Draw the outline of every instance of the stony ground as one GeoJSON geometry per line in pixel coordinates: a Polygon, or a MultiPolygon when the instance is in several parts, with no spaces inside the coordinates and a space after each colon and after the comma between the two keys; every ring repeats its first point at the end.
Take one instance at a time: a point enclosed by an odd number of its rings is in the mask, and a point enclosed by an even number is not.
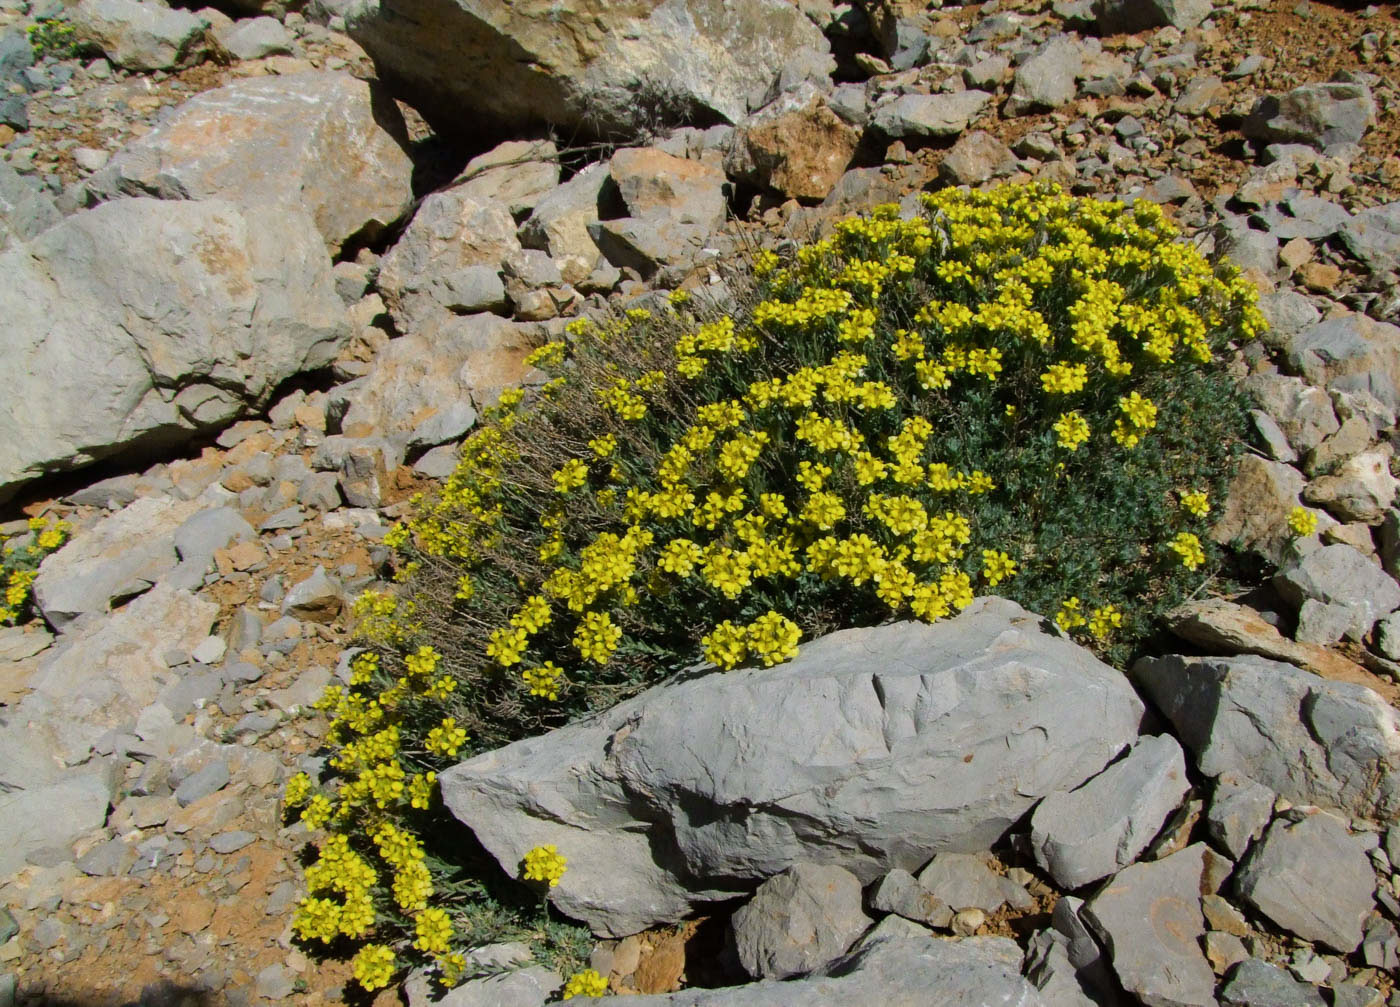
{"type": "MultiPolygon", "coordinates": [[[[293,944],[288,924],[305,830],[281,827],[280,784],[311,753],[325,724],[308,708],[335,668],[348,634],[338,594],[285,604],[286,592],[320,569],[333,573],[346,594],[374,577],[384,530],[432,473],[404,468],[387,475],[377,509],[322,508],[309,477],[325,430],[323,393],[296,392],[263,421],[240,425],[201,454],[56,498],[28,499],[24,514],[60,516],[91,529],[108,513],[103,504],[151,490],[193,500],[215,485],[238,496],[242,515],[258,534],[220,549],[200,594],[217,605],[210,638],[238,640],[248,680],[209,688],[185,718],[192,739],[203,739],[195,766],[156,753],[130,764],[122,800],[105,830],[78,846],[78,857],[39,857],[0,885],[0,901],[19,926],[12,940],[0,915],[0,968],[17,976],[19,1004],[70,1003],[77,1005],[292,1002],[314,1006],[342,1002],[346,966],[309,958],[293,944]],[[173,768],[183,782],[222,765],[227,784],[188,790],[161,785],[173,768]],[[260,628],[251,635],[237,628],[249,611],[260,628]]],[[[1394,200],[1400,173],[1400,13],[1393,4],[1369,6],[1287,2],[1236,4],[1207,32],[1162,31],[1104,39],[1105,53],[1130,53],[1148,43],[1167,52],[1195,43],[1193,71],[1183,82],[1080,101],[1047,115],[1004,117],[994,112],[973,124],[1020,151],[1039,132],[1067,152],[1075,192],[1118,189],[1129,176],[1151,185],[1170,173],[1190,182],[1176,215],[1188,227],[1202,226],[1233,197],[1245,208],[1266,201],[1258,174],[1239,137],[1238,124],[1260,95],[1347,72],[1371,84],[1381,115],[1349,165],[1320,158],[1300,182],[1354,210],[1394,200]]],[[[368,60],[345,36],[292,15],[284,21],[296,40],[289,53],[162,74],[128,73],[101,59],[64,64],[52,89],[40,89],[29,103],[30,130],[20,135],[0,125],[5,161],[67,197],[118,148],[149,131],[169,107],[239,76],[288,73],[314,66],[368,72],[368,60]]],[[[661,992],[703,977],[714,930],[699,923],[600,945],[595,960],[618,992],[661,992]]],[[[1397,291],[1330,247],[1297,248],[1295,282],[1383,319],[1400,316],[1397,291]]],[[[895,144],[868,157],[886,179],[879,198],[898,198],[935,178],[947,149],[895,144]]],[[[812,209],[759,197],[729,225],[734,242],[815,223],[812,209]]],[[[1048,4],[992,1],[948,10],[940,31],[957,32],[1000,12],[1051,19],[1048,4]]],[[[0,661],[0,710],[24,697],[37,657],[0,661]]],[[[1020,935],[1022,916],[1043,923],[1054,899],[1031,888],[1041,898],[1030,912],[983,921],[968,932],[1020,935]]],[[[1348,662],[1330,666],[1334,677],[1363,681],[1394,703],[1398,694],[1384,661],[1378,674],[1348,662]]],[[[1283,959],[1291,949],[1266,934],[1249,934],[1257,954],[1283,959]]],[[[38,633],[0,635],[5,657],[30,649],[38,633]]],[[[374,1003],[398,1003],[398,991],[385,991],[374,1003]]],[[[1373,974],[1374,984],[1388,996],[1390,980],[1373,974]]],[[[415,139],[430,140],[420,122],[415,139]]]]}

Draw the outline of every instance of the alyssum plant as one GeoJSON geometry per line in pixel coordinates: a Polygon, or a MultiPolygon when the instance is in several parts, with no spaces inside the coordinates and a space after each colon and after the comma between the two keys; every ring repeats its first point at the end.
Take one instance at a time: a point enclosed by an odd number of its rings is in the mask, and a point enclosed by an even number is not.
{"type": "MultiPolygon", "coordinates": [[[[301,938],[357,950],[354,973],[369,990],[385,984],[402,965],[427,962],[450,985],[464,974],[461,950],[500,935],[500,912],[482,913],[483,881],[465,876],[433,839],[448,818],[437,805],[434,773],[457,760],[607,706],[689,664],[770,666],[794,657],[803,641],[841,627],[952,616],[986,591],[1010,597],[1110,656],[1125,657],[1160,612],[1203,584],[1219,560],[1201,533],[1243,437],[1245,409],[1220,359],[1227,343],[1249,339],[1263,327],[1254,289],[1229,265],[1214,269],[1177,237],[1157,206],[1074,199],[1047,185],[1026,185],[985,193],[950,190],[923,196],[923,214],[902,221],[893,205],[845,222],[788,258],[759,253],[724,310],[675,293],[665,308],[569,325],[569,339],[541,346],[529,360],[549,378],[530,393],[509,391],[464,444],[456,473],[389,538],[401,553],[400,588],[363,596],[356,605],[366,650],[354,659],[348,686],[328,692],[330,779],[292,778],[286,800],[322,838],[294,924],[301,938]]],[[[539,885],[559,883],[567,853],[540,847],[520,866],[539,885]]],[[[601,978],[581,971],[564,994],[602,994],[601,978]]],[[[515,918],[540,937],[552,924],[515,918]]]]}

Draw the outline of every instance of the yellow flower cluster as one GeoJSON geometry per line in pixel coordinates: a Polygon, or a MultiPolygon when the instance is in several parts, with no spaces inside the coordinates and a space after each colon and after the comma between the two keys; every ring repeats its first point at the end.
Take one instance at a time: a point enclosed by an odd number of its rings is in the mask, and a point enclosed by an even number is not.
{"type": "Polygon", "coordinates": [[[771,610],[747,625],[740,626],[727,619],[717,625],[701,642],[707,659],[719,667],[726,669],[737,667],[751,655],[761,661],[766,668],[796,656],[802,633],[797,623],[771,610]]]}
{"type": "Polygon", "coordinates": [[[567,858],[559,854],[554,843],[533,847],[523,858],[523,876],[525,880],[546,882],[550,888],[556,887],[566,871],[567,858]]]}
{"type": "Polygon", "coordinates": [[[15,623],[26,613],[38,567],[43,558],[63,545],[73,530],[67,521],[54,521],[41,517],[28,519],[28,543],[19,544],[13,539],[0,542],[0,624],[15,623]]]}
{"type": "Polygon", "coordinates": [[[364,990],[371,992],[388,986],[393,975],[395,964],[395,958],[392,948],[379,944],[365,944],[352,960],[352,972],[355,979],[364,990]]]}
{"type": "Polygon", "coordinates": [[[567,1000],[577,996],[583,996],[595,998],[605,996],[608,990],[608,982],[603,976],[593,969],[586,969],[572,975],[566,983],[561,994],[561,1000],[567,1000]]]}
{"type": "Polygon", "coordinates": [[[1288,525],[1293,534],[1301,537],[1313,534],[1317,528],[1317,518],[1314,512],[1303,506],[1296,506],[1289,512],[1288,525]]]}

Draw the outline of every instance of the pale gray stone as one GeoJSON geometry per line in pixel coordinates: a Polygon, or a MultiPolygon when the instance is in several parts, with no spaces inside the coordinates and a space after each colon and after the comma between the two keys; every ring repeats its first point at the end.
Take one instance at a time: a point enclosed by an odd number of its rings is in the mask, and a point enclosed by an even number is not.
{"type": "Polygon", "coordinates": [[[893,913],[910,920],[936,927],[947,927],[952,918],[952,910],[919,883],[917,879],[907,871],[897,868],[888,873],[878,883],[872,892],[870,902],[872,908],[880,912],[893,913]]]}
{"type": "Polygon", "coordinates": [[[64,547],[44,558],[34,585],[34,604],[49,624],[61,631],[83,614],[108,612],[113,603],[144,593],[177,565],[175,536],[184,523],[200,509],[198,504],[154,496],[139,499],[87,529],[77,533],[64,547]]]}
{"type": "Polygon", "coordinates": [[[1207,828],[1211,838],[1220,844],[1230,856],[1237,860],[1243,857],[1252,842],[1260,838],[1271,819],[1276,795],[1268,788],[1237,773],[1225,772],[1216,778],[1215,787],[1206,815],[1207,828]]]}
{"type": "Polygon", "coordinates": [[[453,183],[452,188],[465,198],[504,205],[515,219],[529,213],[559,185],[560,170],[556,145],[548,140],[514,140],[505,142],[469,161],[459,175],[465,180],[453,183]]]}
{"type": "Polygon", "coordinates": [[[1337,144],[1359,143],[1367,131],[1376,121],[1376,107],[1369,88],[1359,83],[1309,83],[1277,96],[1272,95],[1261,98],[1241,127],[1245,136],[1265,143],[1297,143],[1308,144],[1320,149],[1337,144]]]}
{"type": "Polygon", "coordinates": [[[168,70],[198,62],[203,53],[203,39],[208,23],[204,18],[186,11],[172,9],[161,3],[132,0],[82,0],[70,11],[68,19],[75,29],[77,40],[99,47],[111,62],[126,69],[139,71],[168,70]]]}
{"type": "Polygon", "coordinates": [[[457,445],[445,444],[431,449],[423,454],[413,466],[413,471],[417,474],[431,479],[444,480],[456,469],[460,459],[457,445]]]}
{"type": "Polygon", "coordinates": [[[1141,738],[1125,757],[1073,791],[1050,794],[1038,806],[1031,819],[1031,842],[1037,862],[1062,888],[1077,888],[1110,875],[1133,862],[1148,845],[1190,788],[1182,748],[1171,736],[1141,738]]]}
{"type": "Polygon", "coordinates": [[[1288,525],[1288,518],[1293,508],[1300,505],[1300,497],[1305,485],[1304,477],[1297,469],[1289,465],[1247,454],[1241,459],[1220,516],[1210,530],[1210,536],[1216,543],[1258,553],[1277,565],[1288,555],[1294,537],[1288,525]]]}
{"type": "Polygon", "coordinates": [[[211,33],[220,48],[236,60],[254,60],[277,54],[290,54],[293,50],[294,37],[276,18],[264,16],[238,21],[226,27],[216,26],[211,33]]]}
{"type": "Polygon", "coordinates": [[[1360,837],[1351,835],[1343,821],[1321,811],[1294,823],[1276,819],[1235,875],[1236,888],[1243,899],[1285,930],[1343,953],[1354,951],[1362,942],[1364,921],[1372,908],[1375,877],[1360,837]]]}
{"type": "Polygon", "coordinates": [[[309,216],[289,207],[238,207],[218,199],[170,202],[139,198],[118,200],[73,215],[24,244],[0,252],[0,316],[7,318],[2,345],[15,366],[6,396],[0,398],[0,500],[41,474],[76,468],[130,450],[144,451],[185,442],[196,432],[214,429],[267,402],[275,388],[292,375],[329,364],[350,334],[344,310],[334,292],[325,247],[309,216]]]}
{"type": "Polygon", "coordinates": [[[0,627],[0,663],[20,661],[38,655],[52,645],[54,637],[42,623],[35,621],[22,626],[0,627]]]}
{"type": "Polygon", "coordinates": [[[1317,633],[1307,642],[1332,643],[1344,635],[1351,639],[1359,639],[1370,631],[1376,620],[1400,608],[1400,585],[1375,562],[1351,546],[1339,543],[1316,548],[1283,568],[1273,579],[1273,586],[1287,602],[1299,609],[1308,599],[1339,609],[1345,620],[1341,624],[1342,633],[1332,639],[1318,638],[1317,633]]]}
{"type": "MultiPolygon", "coordinates": [[[[57,846],[65,846],[80,835],[101,827],[105,823],[109,805],[116,792],[118,777],[107,765],[86,766],[64,772],[57,771],[50,762],[37,773],[21,772],[18,760],[8,761],[0,774],[0,822],[0,874],[7,877],[24,866],[29,853],[57,846]]],[[[12,726],[0,728],[0,753],[8,754],[5,735],[12,726]]]]}
{"type": "Polygon", "coordinates": [[[1108,947],[1113,969],[1125,989],[1148,1007],[1214,1007],[1215,977],[1198,943],[1205,930],[1200,902],[1204,847],[1198,843],[1158,861],[1135,864],[1118,873],[1111,882],[1083,907],[1080,915],[1108,947]]]}
{"type": "Polygon", "coordinates": [[[201,93],[178,107],[168,121],[120,150],[108,166],[87,181],[89,191],[102,198],[146,193],[166,199],[219,199],[268,211],[275,205],[295,207],[309,214],[332,254],[353,237],[373,239],[407,212],[413,200],[406,130],[394,102],[378,87],[342,72],[318,71],[297,74],[251,78],[201,93]]]}
{"type": "Polygon", "coordinates": [[[1293,978],[1286,970],[1260,960],[1251,958],[1236,965],[1230,973],[1221,990],[1220,1003],[1226,1007],[1325,1007],[1326,1003],[1318,989],[1293,978]]]}
{"type": "Polygon", "coordinates": [[[637,1007],[793,1007],[847,1007],[877,1004],[881,1007],[927,1007],[931,1004],[977,1004],[986,1007],[1049,1007],[1034,988],[1020,976],[1021,951],[1013,942],[1003,938],[978,938],[955,941],[926,937],[892,937],[875,941],[837,960],[815,977],[789,981],[767,981],[723,989],[691,989],[678,993],[628,998],[637,1007]]]}
{"type": "Polygon", "coordinates": [[[1393,412],[1400,410],[1400,328],[1375,321],[1364,315],[1347,315],[1318,323],[1295,334],[1287,343],[1288,365],[1312,385],[1347,392],[1365,391],[1393,412]]]}
{"type": "Polygon", "coordinates": [[[15,242],[24,242],[63,219],[52,201],[34,180],[21,175],[8,165],[0,164],[0,250],[15,242]]]}
{"type": "Polygon", "coordinates": [[[1382,450],[1367,451],[1347,459],[1335,473],[1312,480],[1304,492],[1304,501],[1322,507],[1343,522],[1359,522],[1378,525],[1393,501],[1400,484],[1390,473],[1391,449],[1385,444],[1382,450]]]}
{"type": "Polygon", "coordinates": [[[1211,14],[1213,7],[1211,0],[1094,0],[1093,9],[1100,32],[1104,34],[1133,33],[1158,27],[1171,26],[1184,30],[1196,27],[1211,14]]]}
{"type": "Polygon", "coordinates": [[[952,184],[977,186],[991,179],[1009,174],[1016,170],[1017,163],[1014,154],[1000,141],[985,131],[977,130],[963,135],[945,156],[939,167],[940,176],[952,184]]]}
{"type": "Polygon", "coordinates": [[[752,898],[731,917],[731,925],[739,960],[745,970],[755,978],[783,979],[812,972],[827,965],[845,953],[853,943],[873,922],[862,910],[861,882],[855,875],[837,866],[800,862],[761,884],[752,898]]]}
{"type": "Polygon", "coordinates": [[[948,852],[935,855],[930,862],[918,875],[919,884],[955,912],[966,909],[977,909],[990,914],[1009,904],[1013,909],[1024,910],[1032,906],[1032,900],[1024,888],[1008,878],[993,872],[984,858],[978,855],[948,852]]]}
{"type": "Polygon", "coordinates": [[[204,797],[217,792],[227,785],[232,778],[226,761],[220,759],[212,761],[202,768],[186,777],[175,790],[174,796],[182,808],[204,797]]]}
{"type": "Polygon", "coordinates": [[[986,850],[1047,793],[1080,785],[1135,739],[1143,708],[1123,677],[1081,648],[1041,631],[1041,619],[1002,599],[982,597],[956,618],[928,626],[907,623],[841,632],[805,645],[797,660],[772,669],[735,671],[659,686],[593,719],[478,756],[439,775],[445,803],[510,873],[534,845],[550,842],[572,851],[569,874],[549,894],[560,910],[601,932],[623,936],[674,918],[696,903],[743,894],[745,879],[762,880],[801,860],[839,864],[868,883],[894,867],[917,870],[933,853],[986,850]],[[695,879],[733,878],[712,889],[695,879]]]}
{"type": "Polygon", "coordinates": [[[958,136],[983,112],[992,96],[985,91],[969,90],[950,94],[907,94],[876,106],[872,113],[871,125],[891,138],[940,138],[958,136]]]}
{"type": "Polygon", "coordinates": [[[1400,202],[1394,202],[1361,210],[1341,228],[1340,237],[1349,252],[1374,272],[1381,273],[1400,268],[1400,202]]]}
{"type": "Polygon", "coordinates": [[[1005,114],[1014,115],[1055,109],[1072,101],[1076,95],[1076,78],[1083,73],[1083,54],[1079,43],[1068,35],[1056,35],[1016,68],[1012,91],[1005,107],[1005,114]]]}
{"type": "Polygon", "coordinates": [[[407,442],[407,450],[423,449],[460,441],[476,423],[477,413],[468,401],[458,401],[445,404],[435,413],[415,426],[407,442]]]}
{"type": "Polygon", "coordinates": [[[1275,292],[1261,294],[1258,305],[1270,327],[1259,337],[1268,345],[1282,348],[1287,345],[1291,337],[1309,328],[1320,320],[1321,315],[1304,293],[1284,287],[1275,292]]]}
{"type": "Polygon", "coordinates": [[[1250,375],[1241,383],[1244,389],[1279,426],[1296,452],[1303,454],[1317,447],[1324,439],[1338,430],[1340,423],[1334,411],[1331,399],[1326,392],[1297,378],[1280,374],[1259,374],[1250,375]]]}
{"type": "Polygon", "coordinates": [[[280,610],[285,615],[292,615],[299,619],[317,622],[331,622],[339,613],[344,601],[341,587],[331,579],[322,565],[318,564],[312,574],[295,584],[287,593],[281,604],[280,610]]]}
{"type": "Polygon", "coordinates": [[[672,0],[654,5],[589,7],[571,0],[534,9],[509,9],[469,0],[454,0],[419,10],[409,19],[383,0],[357,0],[344,12],[349,34],[367,50],[384,78],[394,80],[406,99],[442,131],[469,136],[515,132],[547,121],[571,135],[581,128],[594,134],[629,135],[682,120],[739,121],[750,109],[750,95],[766,95],[784,68],[806,49],[823,56],[830,48],[820,29],[795,5],[778,0],[672,0]],[[588,23],[588,42],[576,44],[560,26],[588,23]]]}
{"type": "Polygon", "coordinates": [[[216,853],[226,855],[236,852],[253,843],[257,838],[256,834],[243,830],[221,833],[211,838],[209,845],[216,853]]]}
{"type": "Polygon", "coordinates": [[[546,251],[558,266],[565,282],[578,285],[594,270],[601,258],[601,253],[588,232],[588,224],[598,220],[602,214],[601,201],[604,186],[611,178],[608,164],[596,163],[589,166],[541,198],[518,232],[523,247],[546,251]]]}
{"type": "Polygon", "coordinates": [[[1387,820],[1400,812],[1400,713],[1365,686],[1327,680],[1286,663],[1248,655],[1228,658],[1171,656],[1140,660],[1132,667],[1132,678],[1175,727],[1177,736],[1194,755],[1198,769],[1209,778],[1231,772],[1245,775],[1295,803],[1337,808],[1351,815],[1387,820]]]}

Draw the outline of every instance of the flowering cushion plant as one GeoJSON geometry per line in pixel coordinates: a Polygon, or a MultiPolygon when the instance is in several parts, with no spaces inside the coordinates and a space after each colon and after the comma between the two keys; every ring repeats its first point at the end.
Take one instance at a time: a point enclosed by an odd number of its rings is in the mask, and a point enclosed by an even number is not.
{"type": "MultiPolygon", "coordinates": [[[[333,830],[321,847],[347,879],[316,876],[296,926],[309,939],[372,937],[407,958],[430,956],[448,977],[458,974],[466,911],[425,918],[441,885],[411,828],[434,829],[433,776],[463,752],[490,748],[616,701],[691,663],[766,668],[797,655],[802,641],[838,628],[899,618],[946,619],[993,589],[1052,619],[1065,632],[1125,660],[1158,614],[1212,577],[1220,560],[1204,531],[1242,440],[1246,412],[1222,355],[1263,327],[1252,287],[1229,265],[1215,269],[1183,243],[1158,207],[1071,198],[1050,185],[925,194],[920,215],[902,220],[894,205],[839,223],[831,236],[785,254],[759,253],[722,302],[678,292],[666,304],[601,321],[579,320],[528,359],[549,379],[530,392],[508,391],[463,445],[458,470],[386,540],[400,552],[399,589],[367,594],[356,605],[367,650],[353,661],[351,682],[326,694],[335,781],[324,790],[300,781],[288,796],[310,825],[333,830]],[[378,898],[373,922],[362,926],[360,888],[409,893],[410,898],[378,898]],[[344,905],[335,929],[327,918],[327,891],[344,905]],[[366,867],[346,858],[340,836],[366,867]]],[[[562,852],[542,846],[526,860],[527,877],[565,884],[562,852]]],[[[363,966],[368,977],[385,975],[378,951],[363,966]]]]}

